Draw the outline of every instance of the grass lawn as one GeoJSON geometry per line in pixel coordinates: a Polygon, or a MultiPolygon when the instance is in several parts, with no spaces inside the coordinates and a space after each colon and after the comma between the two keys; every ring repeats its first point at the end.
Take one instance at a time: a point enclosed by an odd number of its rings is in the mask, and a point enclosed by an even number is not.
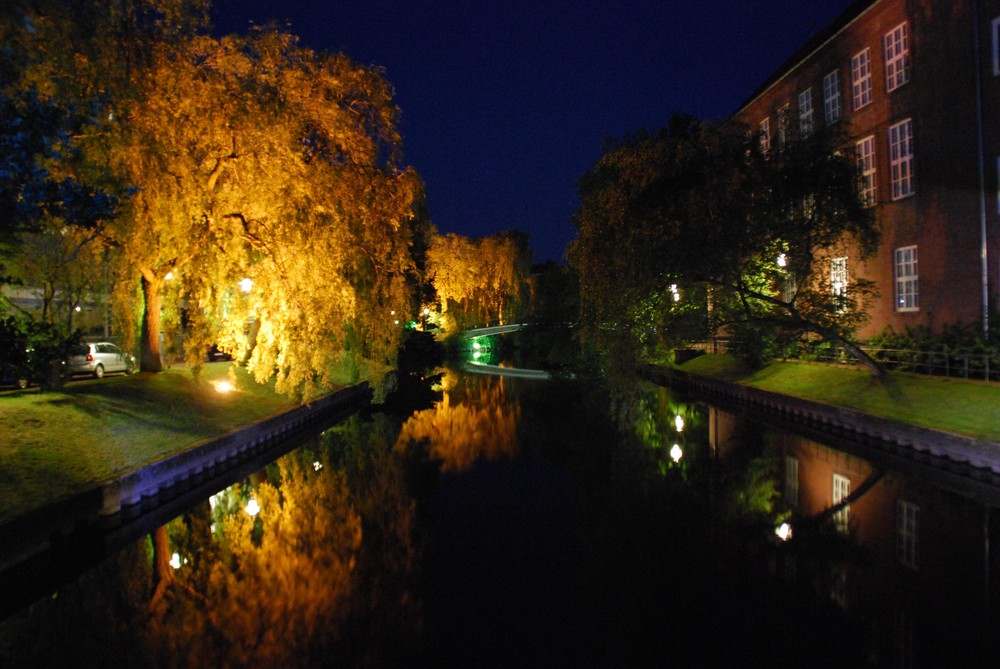
{"type": "Polygon", "coordinates": [[[0,394],[0,523],[57,497],[77,492],[118,474],[177,452],[197,443],[294,407],[297,403],[274,393],[272,388],[256,384],[244,370],[228,362],[206,364],[197,381],[188,368],[173,368],[158,374],[107,377],[101,380],[72,381],[60,392],[17,391],[0,394]],[[226,394],[218,393],[211,381],[232,380],[236,390],[226,394]]]}
{"type": "Polygon", "coordinates": [[[858,369],[808,363],[775,362],[756,372],[748,373],[730,356],[704,355],[681,365],[679,369],[693,373],[735,380],[749,386],[847,408],[924,427],[932,428],[1000,442],[1000,385],[903,373],[891,372],[884,384],[875,383],[868,372],[858,369]]]}

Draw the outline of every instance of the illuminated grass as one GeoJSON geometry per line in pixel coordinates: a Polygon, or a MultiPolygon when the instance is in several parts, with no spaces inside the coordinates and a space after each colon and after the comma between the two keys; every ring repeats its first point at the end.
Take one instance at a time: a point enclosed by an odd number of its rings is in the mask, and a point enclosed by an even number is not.
{"type": "Polygon", "coordinates": [[[0,522],[54,499],[79,491],[118,474],[175,453],[205,439],[212,438],[295,406],[296,402],[274,394],[273,389],[253,383],[245,371],[229,363],[208,363],[197,381],[187,368],[174,368],[159,374],[109,377],[99,381],[70,382],[61,392],[16,392],[0,395],[0,522]],[[211,382],[229,378],[234,382],[235,390],[227,395],[216,392],[211,382]]]}
{"type": "MultiPolygon", "coordinates": [[[[996,419],[1000,403],[1000,385],[892,372],[884,384],[875,383],[868,372],[857,369],[805,363],[776,362],[755,373],[742,376],[739,381],[749,386],[833,405],[854,409],[877,416],[894,419],[920,426],[963,434],[992,441],[1000,441],[1000,423],[996,419]]],[[[739,378],[738,367],[723,360],[726,356],[702,356],[680,367],[684,371],[722,378],[739,378]]]]}

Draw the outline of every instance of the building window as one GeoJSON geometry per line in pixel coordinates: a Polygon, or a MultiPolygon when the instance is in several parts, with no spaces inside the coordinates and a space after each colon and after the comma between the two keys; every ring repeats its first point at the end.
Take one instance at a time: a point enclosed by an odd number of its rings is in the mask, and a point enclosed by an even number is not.
{"type": "Polygon", "coordinates": [[[907,32],[907,24],[904,22],[885,35],[884,39],[886,78],[886,91],[891,92],[909,81],[910,69],[909,46],[907,32]]]}
{"type": "Polygon", "coordinates": [[[909,246],[895,249],[895,294],[897,311],[916,311],[919,307],[918,276],[918,261],[917,246],[909,246]]]}
{"type": "Polygon", "coordinates": [[[916,636],[912,618],[902,610],[897,609],[893,617],[892,650],[892,666],[901,669],[911,669],[917,665],[916,636]]]}
{"type": "Polygon", "coordinates": [[[831,291],[838,304],[837,311],[842,312],[846,310],[847,302],[847,290],[848,278],[847,257],[831,258],[830,265],[830,279],[831,291]]]}
{"type": "Polygon", "coordinates": [[[785,456],[785,463],[784,500],[791,506],[797,506],[799,502],[799,462],[797,458],[790,456],[785,456]]]}
{"type": "MultiPolygon", "coordinates": [[[[833,474],[832,502],[835,507],[850,495],[850,480],[843,476],[837,474],[833,474]]],[[[838,531],[845,533],[848,531],[849,512],[849,505],[845,505],[833,515],[833,520],[838,531]]]]}
{"type": "Polygon", "coordinates": [[[813,99],[812,88],[809,88],[799,94],[798,98],[799,112],[799,128],[801,137],[807,137],[812,134],[814,129],[813,110],[813,99]]]}
{"type": "Polygon", "coordinates": [[[846,567],[837,565],[831,568],[830,595],[832,601],[842,608],[846,610],[848,606],[847,589],[847,581],[848,577],[846,567]]]}
{"type": "Polygon", "coordinates": [[[839,120],[841,113],[841,95],[839,77],[839,70],[834,70],[825,76],[823,80],[824,118],[827,126],[839,120]]]}
{"type": "Polygon", "coordinates": [[[866,48],[854,56],[851,61],[852,79],[852,89],[853,109],[858,110],[872,102],[872,81],[870,48],[866,48]]]}
{"type": "Polygon", "coordinates": [[[778,109],[777,118],[777,134],[779,150],[783,150],[786,146],[790,129],[790,104],[787,103],[778,109]]]}
{"type": "Polygon", "coordinates": [[[856,149],[859,177],[859,193],[862,203],[867,207],[875,206],[877,198],[876,166],[874,136],[869,136],[857,142],[856,149]]]}
{"type": "Polygon", "coordinates": [[[913,569],[917,569],[917,560],[919,517],[919,507],[911,503],[898,499],[896,507],[896,557],[903,564],[913,569]]]}
{"type": "Polygon", "coordinates": [[[993,66],[993,72],[994,76],[1000,76],[1000,17],[993,19],[991,26],[992,44],[993,66]]]}
{"type": "Polygon", "coordinates": [[[913,140],[912,119],[908,119],[889,127],[888,135],[890,159],[891,195],[894,201],[914,194],[913,173],[913,140]]]}
{"type": "Polygon", "coordinates": [[[759,140],[761,149],[766,155],[770,150],[771,146],[770,127],[770,117],[766,117],[759,122],[759,140]]]}

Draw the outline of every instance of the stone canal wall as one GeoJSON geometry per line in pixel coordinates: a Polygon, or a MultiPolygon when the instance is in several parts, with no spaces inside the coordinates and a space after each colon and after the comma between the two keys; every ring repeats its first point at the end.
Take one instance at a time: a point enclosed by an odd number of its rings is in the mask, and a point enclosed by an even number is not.
{"type": "Polygon", "coordinates": [[[257,423],[204,442],[163,460],[145,465],[67,498],[59,500],[0,526],[0,600],[13,593],[7,589],[18,585],[18,572],[59,567],[51,562],[62,560],[61,554],[74,561],[81,552],[104,553],[183,512],[186,508],[269,463],[295,446],[298,441],[370,405],[372,394],[367,382],[341,390],[257,423]]]}
{"type": "Polygon", "coordinates": [[[726,381],[687,373],[676,369],[650,365],[643,370],[644,376],[654,383],[689,392],[708,402],[750,409],[762,417],[780,423],[796,425],[841,441],[851,441],[873,447],[893,455],[930,464],[979,482],[993,484],[1000,483],[1000,444],[970,437],[911,425],[893,420],[876,417],[856,410],[831,406],[726,381]]]}

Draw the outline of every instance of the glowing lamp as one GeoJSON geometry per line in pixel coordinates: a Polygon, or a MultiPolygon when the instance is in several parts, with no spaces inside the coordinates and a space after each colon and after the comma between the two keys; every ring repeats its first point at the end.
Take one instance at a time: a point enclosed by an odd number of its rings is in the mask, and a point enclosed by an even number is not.
{"type": "Polygon", "coordinates": [[[670,451],[670,456],[672,460],[676,463],[680,461],[683,456],[683,452],[679,444],[674,443],[670,451]]]}
{"type": "Polygon", "coordinates": [[[228,381],[223,380],[213,382],[213,385],[216,391],[222,394],[225,394],[233,391],[234,387],[232,383],[228,381]]]}
{"type": "Polygon", "coordinates": [[[246,506],[245,510],[251,517],[255,516],[259,513],[260,509],[259,505],[255,499],[251,497],[246,506]]]}
{"type": "Polygon", "coordinates": [[[249,278],[244,278],[238,283],[243,293],[245,294],[249,293],[253,286],[253,281],[249,278]]]}
{"type": "Polygon", "coordinates": [[[785,522],[775,529],[776,535],[783,541],[788,541],[792,536],[792,529],[789,523],[785,522]]]}
{"type": "Polygon", "coordinates": [[[684,419],[680,415],[676,415],[674,420],[676,431],[679,432],[683,431],[684,425],[684,419]]]}
{"type": "Polygon", "coordinates": [[[781,253],[778,257],[776,262],[779,267],[783,267],[787,266],[787,258],[785,254],[781,253]]]}

